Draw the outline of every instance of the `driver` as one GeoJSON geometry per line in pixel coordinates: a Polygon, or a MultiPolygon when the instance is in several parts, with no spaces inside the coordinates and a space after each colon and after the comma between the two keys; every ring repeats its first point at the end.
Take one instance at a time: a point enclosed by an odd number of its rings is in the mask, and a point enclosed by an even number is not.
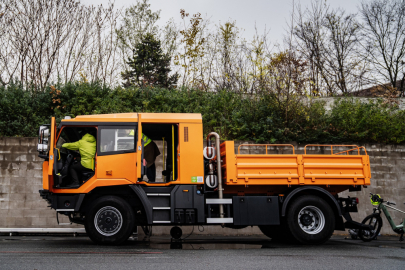
{"type": "Polygon", "coordinates": [[[69,150],[79,150],[81,158],[80,162],[70,165],[69,172],[72,178],[72,183],[66,187],[76,188],[80,186],[80,177],[81,173],[86,172],[90,172],[94,171],[94,158],[96,151],[96,141],[95,137],[96,133],[95,133],[94,129],[88,129],[83,132],[85,133],[82,138],[78,141],[71,143],[65,143],[61,146],[69,150]]]}

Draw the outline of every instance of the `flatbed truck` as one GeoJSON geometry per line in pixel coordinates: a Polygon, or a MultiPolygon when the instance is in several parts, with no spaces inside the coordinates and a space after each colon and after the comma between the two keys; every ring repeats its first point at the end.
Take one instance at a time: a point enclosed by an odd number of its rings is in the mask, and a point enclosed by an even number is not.
{"type": "Polygon", "coordinates": [[[265,235],[274,239],[286,239],[304,244],[321,244],[328,240],[334,231],[362,226],[350,219],[350,212],[357,211],[357,198],[340,198],[338,194],[344,190],[358,191],[370,184],[371,175],[369,157],[364,147],[340,145],[306,146],[303,154],[296,154],[294,145],[255,144],[241,145],[236,149],[233,141],[220,142],[220,136],[214,132],[209,133],[204,148],[202,114],[170,113],[121,113],[119,114],[85,115],[72,118],[66,117],[57,125],[53,116],[50,123],[39,128],[38,151],[43,161],[43,188],[38,192],[58,214],[68,215],[70,222],[84,225],[87,235],[95,242],[101,244],[122,244],[140,226],[148,233],[150,226],[172,226],[171,234],[175,239],[181,236],[180,226],[213,225],[237,229],[257,225],[265,235]],[[94,157],[94,171],[82,173],[80,187],[69,187],[69,167],[80,159],[80,153],[63,148],[62,143],[78,141],[91,128],[96,136],[96,153],[94,157]],[[158,176],[155,182],[148,182],[145,173],[143,133],[161,146],[162,153],[156,162],[162,164],[158,170],[158,176]],[[310,147],[326,147],[325,154],[308,154],[310,147]],[[281,149],[290,149],[282,154],[273,152],[275,147],[281,149]],[[254,147],[256,154],[248,154],[245,150],[254,147]]]}

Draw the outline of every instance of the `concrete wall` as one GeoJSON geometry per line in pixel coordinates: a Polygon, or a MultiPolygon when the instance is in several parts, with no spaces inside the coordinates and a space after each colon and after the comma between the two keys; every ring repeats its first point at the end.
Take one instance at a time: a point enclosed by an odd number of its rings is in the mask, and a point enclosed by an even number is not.
{"type": "MultiPolygon", "coordinates": [[[[56,224],[55,211],[48,208],[46,203],[39,195],[38,190],[42,188],[42,159],[38,158],[36,148],[37,138],[0,138],[0,227],[5,228],[18,227],[22,228],[33,227],[37,228],[68,227],[76,227],[80,225],[60,226],[56,224]]],[[[378,193],[387,200],[396,202],[399,209],[405,211],[405,164],[405,146],[379,145],[365,145],[370,156],[372,175],[371,186],[359,192],[345,192],[340,196],[357,196],[360,200],[359,213],[353,214],[354,220],[361,220],[373,211],[369,199],[369,192],[378,193]]],[[[194,234],[248,235],[255,234],[261,234],[257,227],[251,227],[240,230],[228,229],[223,229],[218,226],[204,226],[204,232],[200,232],[203,228],[194,227],[194,234]]],[[[157,226],[153,228],[154,235],[168,234],[170,227],[161,227],[157,226]]],[[[242,147],[243,153],[261,153],[264,148],[256,147],[251,148],[242,147]]],[[[386,234],[393,233],[384,217],[384,225],[382,233],[386,234]]],[[[312,148],[310,153],[328,153],[328,149],[312,148]]],[[[395,222],[400,223],[400,217],[404,218],[405,214],[392,213],[395,222]]],[[[157,174],[162,168],[162,159],[157,159],[157,174]]],[[[297,153],[303,153],[303,145],[295,145],[297,153]]],[[[184,234],[190,233],[193,227],[186,227],[182,229],[184,234]]],[[[277,149],[273,153],[289,153],[287,149],[277,149]]],[[[63,217],[60,222],[68,222],[63,217]]]]}
{"type": "MultiPolygon", "coordinates": [[[[7,228],[27,228],[31,227],[36,228],[69,227],[77,227],[77,225],[61,226],[57,224],[55,211],[47,207],[47,203],[39,196],[38,190],[42,189],[42,165],[43,159],[38,158],[38,153],[36,150],[37,138],[0,137],[0,227],[7,228]]],[[[60,222],[67,222],[67,218],[61,217],[60,222]]]]}
{"type": "MultiPolygon", "coordinates": [[[[360,192],[343,192],[341,196],[347,196],[358,197],[360,201],[359,212],[352,214],[353,219],[357,221],[362,221],[365,217],[373,212],[373,206],[371,205],[369,193],[380,194],[383,199],[397,204],[395,207],[405,212],[405,146],[403,145],[398,146],[392,145],[372,144],[374,145],[366,145],[366,148],[370,157],[371,175],[372,173],[371,185],[360,192]]],[[[391,216],[396,224],[398,224],[405,219],[405,214],[390,209],[391,216]]],[[[383,223],[382,234],[393,234],[392,230],[385,216],[382,213],[383,223]]]]}
{"type": "MultiPolygon", "coordinates": [[[[333,104],[337,99],[341,99],[340,98],[332,97],[324,97],[320,98],[312,98],[309,100],[314,101],[321,101],[325,102],[325,107],[326,111],[330,111],[333,104]]],[[[362,103],[367,103],[371,101],[375,101],[380,98],[361,97],[350,97],[347,99],[353,99],[354,101],[358,101],[362,103]]],[[[398,98],[394,100],[397,103],[400,110],[405,110],[405,98],[398,98]]]]}

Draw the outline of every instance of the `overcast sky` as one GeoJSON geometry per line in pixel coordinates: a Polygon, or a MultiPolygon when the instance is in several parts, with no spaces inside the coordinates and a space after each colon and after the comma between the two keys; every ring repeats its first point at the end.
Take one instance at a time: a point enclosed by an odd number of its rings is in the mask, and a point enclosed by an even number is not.
{"type": "MultiPolygon", "coordinates": [[[[180,22],[180,9],[185,9],[186,12],[192,14],[199,12],[205,17],[208,17],[213,24],[223,23],[230,19],[236,21],[237,26],[244,29],[243,37],[247,39],[251,39],[255,32],[255,23],[259,33],[264,33],[265,26],[269,32],[269,38],[274,43],[277,41],[281,42],[287,26],[287,20],[290,20],[293,0],[198,0],[149,0],[152,11],[161,9],[161,26],[171,18],[174,18],[176,22],[180,22]]],[[[327,1],[333,8],[340,7],[351,13],[356,13],[361,0],[329,0],[327,1]]],[[[116,0],[115,4],[118,8],[127,7],[136,3],[136,0],[116,0]]],[[[109,0],[81,0],[82,3],[96,5],[103,4],[103,6],[108,4],[109,0]]],[[[300,3],[302,7],[310,5],[311,0],[295,0],[295,3],[300,3]]]]}

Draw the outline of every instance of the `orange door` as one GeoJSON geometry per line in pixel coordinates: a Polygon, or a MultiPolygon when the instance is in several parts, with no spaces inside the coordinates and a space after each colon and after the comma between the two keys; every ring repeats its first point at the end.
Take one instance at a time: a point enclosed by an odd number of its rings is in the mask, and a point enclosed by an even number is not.
{"type": "MultiPolygon", "coordinates": [[[[43,173],[43,188],[46,189],[50,189],[53,185],[53,171],[55,154],[54,151],[56,135],[56,124],[55,117],[52,117],[51,120],[50,132],[49,153],[49,161],[47,169],[47,179],[45,179],[45,173],[43,173]]],[[[46,169],[46,165],[44,162],[43,169],[46,169]]]]}
{"type": "Polygon", "coordinates": [[[111,185],[114,185],[113,179],[125,179],[130,181],[136,184],[136,153],[127,153],[123,154],[116,154],[100,156],[97,157],[97,166],[96,171],[98,179],[112,179],[111,185]]]}
{"type": "MultiPolygon", "coordinates": [[[[120,126],[98,126],[98,143],[97,156],[96,173],[98,179],[109,179],[113,180],[122,179],[126,179],[136,184],[136,163],[137,159],[136,146],[136,135],[135,137],[136,123],[132,125],[120,126]]],[[[110,185],[114,185],[113,181],[110,185]]]]}
{"type": "Polygon", "coordinates": [[[137,132],[138,136],[137,141],[137,148],[136,167],[136,175],[137,179],[141,180],[143,172],[142,171],[142,150],[143,152],[142,143],[142,129],[141,118],[141,114],[138,114],[138,128],[137,132]]]}
{"type": "Polygon", "coordinates": [[[182,184],[204,184],[204,162],[202,152],[203,147],[202,132],[202,124],[184,123],[179,124],[179,140],[180,150],[178,154],[179,156],[179,178],[182,184]]]}

